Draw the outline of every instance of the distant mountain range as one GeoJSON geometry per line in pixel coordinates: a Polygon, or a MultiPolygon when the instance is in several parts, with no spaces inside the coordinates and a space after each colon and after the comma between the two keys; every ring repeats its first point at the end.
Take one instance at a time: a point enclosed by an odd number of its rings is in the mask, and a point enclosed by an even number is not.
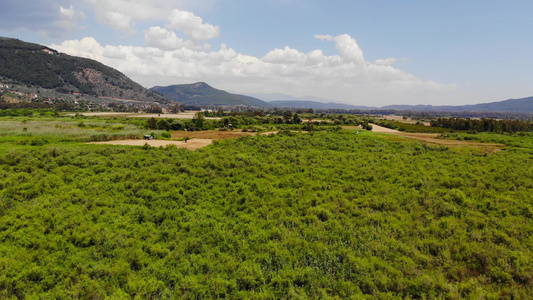
{"type": "Polygon", "coordinates": [[[512,99],[495,102],[471,105],[455,106],[443,106],[421,105],[392,105],[381,107],[381,109],[401,110],[422,111],[445,112],[460,112],[464,111],[473,112],[510,112],[533,113],[533,97],[526,97],[528,98],[512,99]]]}
{"type": "Polygon", "coordinates": [[[323,109],[334,109],[353,110],[360,109],[364,110],[365,109],[376,109],[371,107],[363,106],[357,106],[339,103],[329,102],[325,103],[321,102],[304,100],[277,100],[268,102],[271,106],[278,107],[304,108],[323,109]]]}
{"type": "Polygon", "coordinates": [[[268,102],[275,101],[311,101],[315,102],[324,103],[332,102],[331,100],[323,98],[312,96],[297,97],[280,93],[254,93],[250,94],[246,95],[268,102]]]}
{"type": "Polygon", "coordinates": [[[459,112],[468,111],[470,112],[533,113],[533,97],[518,99],[510,99],[504,101],[472,105],[452,106],[412,105],[393,105],[378,107],[359,106],[332,102],[324,102],[305,100],[282,94],[255,94],[271,100],[265,101],[254,97],[231,93],[211,87],[206,82],[197,82],[199,83],[173,85],[164,87],[158,86],[151,88],[151,90],[161,94],[170,99],[188,105],[192,105],[201,107],[216,106],[238,106],[261,107],[298,108],[307,109],[311,108],[315,109],[354,110],[382,110],[415,111],[450,112],[459,112]],[[291,100],[272,100],[276,97],[283,98],[288,98],[291,100]]]}
{"type": "Polygon", "coordinates": [[[189,105],[202,107],[225,106],[240,106],[264,108],[268,107],[314,109],[359,110],[398,110],[444,112],[472,112],[533,113],[533,97],[472,105],[454,106],[408,105],[391,105],[380,107],[359,106],[330,102],[328,100],[314,97],[298,98],[281,94],[255,94],[266,101],[255,97],[231,93],[214,88],[203,82],[154,87],[149,90],[136,83],[120,72],[94,60],[72,56],[60,53],[45,46],[21,41],[17,39],[0,37],[0,83],[10,83],[39,88],[65,94],[77,93],[120,100],[137,100],[165,104],[174,101],[189,105]]]}
{"type": "Polygon", "coordinates": [[[118,71],[94,60],[72,56],[60,53],[45,46],[21,41],[17,39],[0,37],[0,82],[25,85],[46,89],[65,94],[78,93],[99,97],[138,100],[152,102],[166,103],[170,101],[164,97],[145,88],[118,71]]]}
{"type": "Polygon", "coordinates": [[[186,104],[200,107],[213,106],[242,106],[265,107],[271,106],[266,102],[253,97],[231,93],[213,88],[204,82],[197,82],[199,83],[187,84],[182,84],[167,86],[156,86],[150,89],[172,100],[186,104]]]}

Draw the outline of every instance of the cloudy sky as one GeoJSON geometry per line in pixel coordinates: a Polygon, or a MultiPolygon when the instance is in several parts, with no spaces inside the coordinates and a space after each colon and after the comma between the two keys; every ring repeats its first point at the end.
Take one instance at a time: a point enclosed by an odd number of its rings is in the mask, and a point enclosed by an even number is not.
{"type": "Polygon", "coordinates": [[[0,11],[0,35],[46,45],[65,53],[92,58],[115,68],[146,87],[204,81],[216,88],[249,95],[279,93],[296,97],[316,97],[349,104],[373,106],[398,104],[462,105],[533,96],[533,1],[451,0],[365,0],[150,0],[2,0],[0,11]]]}

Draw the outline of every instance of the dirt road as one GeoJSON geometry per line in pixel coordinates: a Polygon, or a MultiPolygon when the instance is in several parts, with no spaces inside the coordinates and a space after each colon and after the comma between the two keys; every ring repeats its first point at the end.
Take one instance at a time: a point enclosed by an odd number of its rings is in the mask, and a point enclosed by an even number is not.
{"type": "Polygon", "coordinates": [[[491,143],[484,143],[463,141],[455,140],[443,139],[437,138],[441,135],[438,133],[409,133],[391,129],[380,126],[375,124],[371,124],[373,128],[372,132],[383,133],[415,140],[429,144],[438,145],[449,147],[458,147],[473,148],[489,153],[493,153],[501,150],[505,145],[501,144],[491,143]]]}

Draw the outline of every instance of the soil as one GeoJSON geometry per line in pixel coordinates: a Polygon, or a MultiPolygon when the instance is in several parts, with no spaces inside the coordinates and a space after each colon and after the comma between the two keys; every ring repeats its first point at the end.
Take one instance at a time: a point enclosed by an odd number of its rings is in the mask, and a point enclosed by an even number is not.
{"type": "Polygon", "coordinates": [[[175,131],[171,133],[171,137],[175,139],[179,138],[183,138],[187,137],[195,139],[208,139],[217,140],[233,138],[238,138],[244,136],[257,134],[252,132],[230,131],[221,131],[209,130],[207,131],[175,131]]]}
{"type": "MultiPolygon", "coordinates": [[[[161,140],[136,140],[132,139],[128,140],[119,140],[100,142],[93,142],[88,144],[104,144],[121,145],[142,146],[146,144],[146,143],[151,146],[156,147],[171,145],[181,148],[185,148],[190,150],[194,150],[202,148],[211,144],[213,140],[230,139],[250,135],[256,135],[257,133],[252,132],[230,131],[215,131],[197,131],[193,132],[181,131],[175,131],[171,133],[172,138],[175,139],[190,138],[187,142],[183,141],[161,140]]],[[[272,131],[274,132],[265,132],[259,134],[263,135],[274,134],[278,132],[272,131]]]]}
{"type": "MultiPolygon", "coordinates": [[[[414,120],[410,118],[406,119],[403,119],[403,116],[391,115],[384,115],[380,118],[387,120],[396,121],[409,124],[415,124],[419,121],[418,120],[414,120]]],[[[424,122],[422,123],[426,126],[430,126],[430,123],[428,122],[424,122]]]]}
{"type": "Polygon", "coordinates": [[[162,146],[165,147],[169,145],[174,145],[179,148],[185,148],[190,150],[194,150],[199,149],[212,144],[212,139],[193,139],[186,141],[188,142],[182,141],[158,140],[136,140],[130,139],[132,140],[120,140],[101,142],[93,142],[88,144],[102,144],[121,145],[142,146],[146,144],[154,147],[158,147],[162,146]]]}

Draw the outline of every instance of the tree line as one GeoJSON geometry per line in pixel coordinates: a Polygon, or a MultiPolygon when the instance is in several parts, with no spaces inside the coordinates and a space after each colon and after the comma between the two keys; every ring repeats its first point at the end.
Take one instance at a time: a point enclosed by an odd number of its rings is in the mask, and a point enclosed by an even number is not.
{"type": "Polygon", "coordinates": [[[488,119],[484,118],[480,119],[458,118],[438,118],[430,122],[432,127],[438,127],[459,130],[481,132],[507,132],[511,133],[516,132],[524,132],[533,131],[533,122],[524,120],[504,120],[488,119]]]}

